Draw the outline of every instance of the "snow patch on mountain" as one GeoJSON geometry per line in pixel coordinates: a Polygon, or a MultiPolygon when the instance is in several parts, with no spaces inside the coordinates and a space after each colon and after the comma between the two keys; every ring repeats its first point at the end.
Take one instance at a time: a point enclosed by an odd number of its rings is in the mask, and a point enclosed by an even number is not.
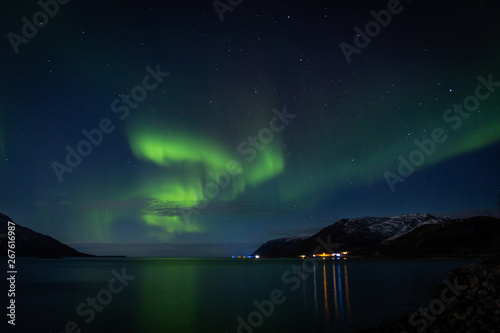
{"type": "Polygon", "coordinates": [[[363,229],[370,233],[382,235],[386,238],[385,242],[399,237],[423,225],[443,223],[448,218],[438,218],[428,214],[413,214],[411,214],[389,217],[368,217],[349,219],[344,219],[338,222],[344,224],[344,228],[348,234],[353,232],[357,232],[363,229]]]}

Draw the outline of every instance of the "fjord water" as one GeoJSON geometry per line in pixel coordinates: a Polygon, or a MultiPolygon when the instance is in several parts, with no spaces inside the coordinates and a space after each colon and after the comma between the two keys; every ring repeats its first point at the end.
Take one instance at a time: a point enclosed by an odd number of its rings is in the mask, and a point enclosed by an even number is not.
{"type": "Polygon", "coordinates": [[[16,287],[16,327],[18,332],[88,332],[245,332],[352,332],[381,322],[402,313],[417,311],[420,306],[426,307],[435,286],[441,284],[451,270],[469,264],[473,260],[419,260],[357,259],[316,261],[310,260],[301,273],[298,269],[305,261],[301,259],[189,259],[129,258],[53,259],[22,258],[18,264],[18,279],[16,287]]]}

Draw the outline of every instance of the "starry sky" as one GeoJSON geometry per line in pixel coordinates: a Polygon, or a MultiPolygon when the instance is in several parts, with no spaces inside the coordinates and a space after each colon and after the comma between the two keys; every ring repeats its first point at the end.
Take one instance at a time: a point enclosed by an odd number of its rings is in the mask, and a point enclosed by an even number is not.
{"type": "Polygon", "coordinates": [[[0,117],[0,210],[20,224],[93,254],[152,256],[209,256],[247,254],[269,239],[310,234],[344,217],[387,216],[419,212],[454,215],[494,214],[498,210],[500,145],[500,47],[498,43],[500,4],[496,1],[440,2],[406,1],[178,1],[35,1],[19,0],[5,5],[2,14],[0,117]]]}

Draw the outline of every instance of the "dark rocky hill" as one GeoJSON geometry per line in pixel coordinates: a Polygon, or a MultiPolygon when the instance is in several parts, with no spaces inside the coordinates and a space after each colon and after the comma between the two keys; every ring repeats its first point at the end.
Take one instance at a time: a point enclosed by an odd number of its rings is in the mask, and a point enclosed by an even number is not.
{"type": "Polygon", "coordinates": [[[455,257],[476,256],[500,253],[500,219],[492,217],[476,217],[461,219],[437,218],[428,214],[411,214],[395,217],[371,217],[352,219],[342,219],[309,237],[271,240],[263,245],[253,253],[265,257],[296,257],[300,255],[311,255],[316,252],[333,252],[348,251],[353,255],[405,256],[434,257],[438,256],[455,257]]]}
{"type": "Polygon", "coordinates": [[[276,257],[282,257],[295,256],[295,253],[297,253],[297,246],[303,242],[306,237],[297,237],[293,238],[282,238],[271,240],[260,246],[254,253],[254,255],[257,254],[262,257],[269,257],[267,258],[276,257]]]}
{"type": "MultiPolygon", "coordinates": [[[[37,257],[91,257],[91,255],[83,254],[51,237],[38,233],[28,228],[16,224],[15,229],[15,249],[14,249],[16,257],[26,256],[37,257]]],[[[7,216],[0,213],[0,256],[7,256],[8,232],[8,221],[15,222],[7,216]]]]}
{"type": "Polygon", "coordinates": [[[396,238],[409,232],[420,226],[428,224],[438,224],[442,223],[447,219],[437,218],[428,214],[409,214],[405,215],[392,217],[369,217],[350,219],[343,219],[323,229],[317,233],[309,237],[289,239],[283,239],[271,240],[260,247],[254,254],[258,254],[262,257],[295,257],[303,254],[308,255],[312,255],[319,246],[322,246],[322,251],[330,252],[321,245],[327,243],[336,250],[346,250],[356,254],[367,254],[375,247],[386,241],[396,238]]]}
{"type": "Polygon", "coordinates": [[[409,233],[381,245],[374,249],[375,254],[387,256],[470,256],[500,253],[500,219],[491,217],[480,217],[482,216],[463,219],[454,219],[441,224],[429,225],[425,225],[418,228],[409,233]]]}

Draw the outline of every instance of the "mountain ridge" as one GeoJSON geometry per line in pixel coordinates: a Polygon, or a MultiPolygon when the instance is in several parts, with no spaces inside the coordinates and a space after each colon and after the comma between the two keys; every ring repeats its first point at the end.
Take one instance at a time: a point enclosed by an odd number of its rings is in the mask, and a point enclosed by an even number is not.
{"type": "Polygon", "coordinates": [[[64,244],[49,236],[37,232],[29,228],[20,225],[16,223],[8,216],[0,213],[0,256],[7,256],[8,232],[8,221],[15,223],[15,247],[14,249],[16,257],[92,257],[94,256],[79,252],[65,244],[64,244]]]}
{"type": "Polygon", "coordinates": [[[478,250],[490,252],[496,251],[495,243],[487,235],[500,235],[500,219],[491,217],[479,217],[463,219],[454,219],[447,217],[436,217],[429,214],[416,213],[389,217],[369,217],[342,219],[322,229],[314,235],[302,239],[296,238],[292,241],[285,242],[278,239],[269,241],[260,246],[253,254],[262,257],[296,257],[302,255],[312,255],[320,242],[328,240],[328,244],[335,244],[336,251],[348,251],[352,254],[359,255],[409,256],[430,255],[425,249],[414,245],[428,238],[427,246],[437,249],[441,249],[441,254],[452,255],[454,251],[466,255],[472,254],[473,250],[466,251],[465,248],[459,249],[459,244],[453,243],[448,251],[434,243],[441,242],[448,245],[445,236],[435,237],[431,236],[441,226],[445,227],[446,232],[451,235],[463,233],[463,230],[470,230],[476,248],[482,243],[475,238],[488,238],[487,245],[478,250]],[[473,228],[474,224],[481,223],[481,221],[488,221],[484,223],[486,231],[478,232],[483,229],[473,228]],[[405,247],[405,242],[400,240],[403,236],[409,246],[405,247]],[[399,249],[405,249],[398,253],[399,249]],[[412,247],[413,251],[407,248],[412,247]],[[397,244],[391,246],[387,244],[397,244]]]}

